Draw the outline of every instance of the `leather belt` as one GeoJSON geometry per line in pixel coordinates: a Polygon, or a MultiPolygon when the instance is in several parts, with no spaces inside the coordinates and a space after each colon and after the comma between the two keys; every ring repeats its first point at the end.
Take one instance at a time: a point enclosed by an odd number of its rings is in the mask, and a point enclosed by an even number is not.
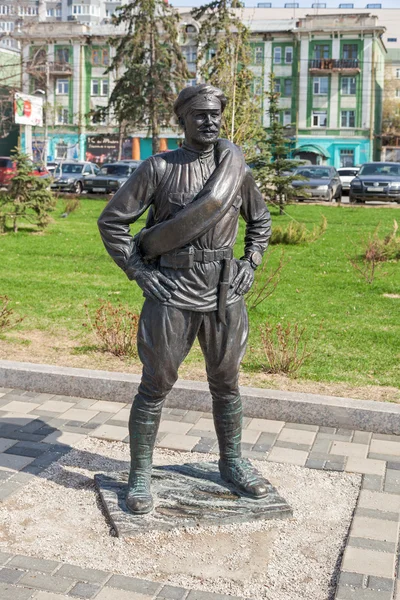
{"type": "Polygon", "coordinates": [[[190,268],[194,266],[194,262],[205,263],[217,261],[229,260],[233,258],[233,252],[232,248],[210,249],[195,249],[192,245],[190,247],[179,249],[169,253],[161,255],[159,262],[160,266],[175,269],[190,268]]]}
{"type": "Polygon", "coordinates": [[[230,271],[231,261],[233,257],[233,248],[209,249],[196,249],[192,246],[189,247],[175,250],[176,251],[161,255],[159,261],[160,266],[175,269],[183,269],[193,267],[195,262],[204,263],[208,263],[216,261],[223,262],[218,293],[218,316],[220,321],[226,325],[226,309],[227,299],[230,282],[230,271]]]}

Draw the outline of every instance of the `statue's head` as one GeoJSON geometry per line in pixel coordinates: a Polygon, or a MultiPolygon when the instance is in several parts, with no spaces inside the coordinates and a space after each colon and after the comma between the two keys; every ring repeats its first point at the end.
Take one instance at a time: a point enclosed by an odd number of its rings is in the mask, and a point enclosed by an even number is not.
{"type": "Polygon", "coordinates": [[[227,100],[223,92],[219,89],[207,84],[201,84],[196,86],[186,87],[180,93],[174,105],[174,111],[178,118],[180,124],[185,132],[185,137],[187,142],[195,147],[205,147],[216,142],[219,136],[222,114],[226,106],[227,100]]]}

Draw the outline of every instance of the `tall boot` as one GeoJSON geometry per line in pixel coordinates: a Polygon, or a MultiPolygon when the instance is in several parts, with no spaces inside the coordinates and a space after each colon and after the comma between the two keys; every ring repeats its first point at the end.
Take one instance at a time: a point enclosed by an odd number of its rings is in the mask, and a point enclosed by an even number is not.
{"type": "Polygon", "coordinates": [[[153,404],[149,405],[139,394],[135,398],[131,410],[129,422],[131,465],[128,483],[128,490],[126,498],[126,504],[129,510],[135,514],[145,514],[149,512],[153,509],[153,501],[150,489],[153,452],[160,421],[162,403],[153,404]]]}
{"type": "Polygon", "coordinates": [[[221,478],[225,481],[234,485],[238,491],[254,498],[262,498],[268,495],[268,481],[263,478],[247,459],[242,458],[241,451],[242,417],[242,405],[240,396],[238,396],[231,401],[223,401],[213,400],[213,414],[215,427],[219,445],[220,454],[219,467],[221,478]]]}

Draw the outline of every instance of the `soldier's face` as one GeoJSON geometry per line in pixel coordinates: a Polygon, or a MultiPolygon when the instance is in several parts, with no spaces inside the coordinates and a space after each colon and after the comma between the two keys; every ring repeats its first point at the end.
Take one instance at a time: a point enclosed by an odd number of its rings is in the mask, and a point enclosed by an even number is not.
{"type": "Polygon", "coordinates": [[[212,108],[207,107],[203,108],[194,109],[186,114],[183,120],[185,135],[187,142],[192,145],[207,146],[217,141],[221,126],[221,121],[222,113],[220,108],[212,108]]]}

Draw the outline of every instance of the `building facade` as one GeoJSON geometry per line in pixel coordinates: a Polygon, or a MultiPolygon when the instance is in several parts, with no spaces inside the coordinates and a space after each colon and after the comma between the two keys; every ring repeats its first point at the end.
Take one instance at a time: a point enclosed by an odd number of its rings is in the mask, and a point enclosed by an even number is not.
{"type": "MultiPolygon", "coordinates": [[[[252,52],[253,90],[262,105],[263,125],[269,127],[268,107],[263,99],[263,92],[268,89],[270,72],[274,73],[276,90],[280,92],[280,117],[295,145],[294,155],[314,163],[326,163],[337,167],[355,165],[374,159],[379,159],[385,50],[382,40],[383,30],[376,16],[364,14],[315,15],[297,19],[250,22],[252,52]]],[[[109,37],[119,33],[113,25],[78,22],[74,20],[53,20],[31,24],[15,36],[22,46],[23,72],[23,91],[30,93],[41,91],[46,97],[46,132],[39,130],[33,133],[35,152],[41,154],[46,144],[48,160],[74,158],[102,161],[115,157],[118,135],[115,124],[110,121],[93,126],[87,116],[90,110],[106,105],[118,73],[104,74],[114,51],[109,44],[109,37]]],[[[198,26],[189,14],[182,12],[183,48],[191,75],[188,85],[196,83],[196,33],[198,26]]],[[[130,133],[124,143],[125,157],[145,158],[151,154],[151,142],[145,130],[130,133]]],[[[171,123],[171,128],[163,132],[161,149],[175,149],[183,135],[171,123]]]]}

